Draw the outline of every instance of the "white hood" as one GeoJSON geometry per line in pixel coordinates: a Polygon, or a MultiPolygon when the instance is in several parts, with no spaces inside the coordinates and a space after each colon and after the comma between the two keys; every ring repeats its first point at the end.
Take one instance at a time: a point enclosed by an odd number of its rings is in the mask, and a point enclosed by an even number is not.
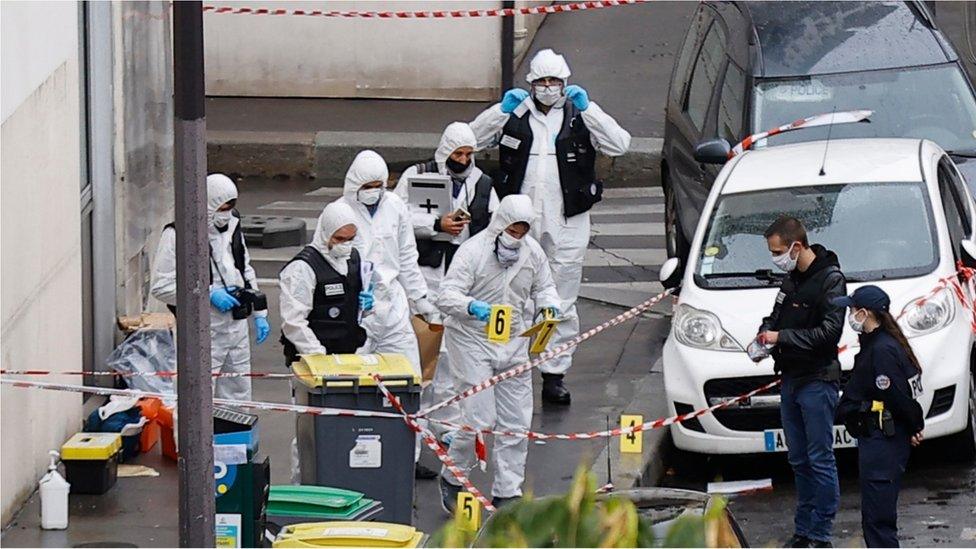
{"type": "MultiPolygon", "coordinates": [[[[438,146],[434,154],[434,158],[440,173],[447,173],[445,163],[448,158],[453,152],[462,147],[468,147],[477,148],[477,140],[475,135],[469,124],[462,122],[453,122],[447,126],[442,135],[438,146]]],[[[474,165],[474,159],[472,156],[470,165],[467,171],[469,174],[474,165]]]]}
{"type": "Polygon", "coordinates": [[[535,211],[532,205],[532,201],[528,196],[519,194],[513,194],[505,197],[499,204],[498,208],[494,213],[488,226],[485,231],[492,241],[511,224],[519,222],[525,222],[531,226],[535,217],[535,211]]]}
{"type": "Polygon", "coordinates": [[[208,218],[212,224],[213,217],[218,208],[229,201],[238,198],[238,191],[234,182],[228,176],[218,173],[207,175],[207,202],[208,218]]]}
{"type": "Polygon", "coordinates": [[[355,203],[357,199],[357,193],[362,186],[370,182],[381,181],[384,189],[387,185],[389,176],[388,168],[384,159],[377,153],[371,150],[362,150],[355,158],[346,173],[343,192],[343,196],[355,203]]]}
{"type": "Polygon", "coordinates": [[[310,245],[317,249],[323,256],[328,257],[329,248],[328,243],[336,231],[345,226],[350,225],[357,226],[355,213],[349,205],[342,201],[334,201],[326,206],[318,218],[318,222],[310,245]]]}
{"type": "Polygon", "coordinates": [[[532,59],[530,63],[530,69],[526,77],[527,82],[531,84],[534,81],[546,77],[553,77],[561,79],[565,83],[571,74],[570,69],[563,56],[555,53],[552,49],[545,49],[538,52],[532,59]]]}

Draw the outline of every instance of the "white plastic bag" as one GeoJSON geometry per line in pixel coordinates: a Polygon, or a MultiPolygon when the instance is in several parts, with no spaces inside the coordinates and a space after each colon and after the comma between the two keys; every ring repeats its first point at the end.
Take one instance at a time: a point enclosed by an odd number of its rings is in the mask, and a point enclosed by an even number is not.
{"type": "Polygon", "coordinates": [[[124,379],[130,388],[137,390],[166,393],[175,393],[173,378],[164,376],[128,375],[132,374],[162,372],[176,372],[176,349],[172,333],[169,330],[146,328],[133,332],[111,353],[106,362],[110,369],[127,375],[124,379]]]}

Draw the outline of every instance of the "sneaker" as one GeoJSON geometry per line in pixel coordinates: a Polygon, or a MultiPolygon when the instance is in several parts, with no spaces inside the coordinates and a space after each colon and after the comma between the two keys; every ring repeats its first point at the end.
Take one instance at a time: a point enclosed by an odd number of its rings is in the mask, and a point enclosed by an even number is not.
{"type": "Polygon", "coordinates": [[[497,510],[511,503],[521,499],[521,496],[505,497],[494,496],[492,499],[492,504],[497,510]]]}
{"type": "Polygon", "coordinates": [[[797,534],[795,534],[785,542],[784,547],[790,548],[805,547],[810,547],[810,540],[804,536],[797,534]]]}
{"type": "Polygon", "coordinates": [[[462,487],[454,485],[447,481],[443,476],[439,476],[439,486],[441,497],[441,505],[445,512],[452,516],[455,511],[458,494],[462,491],[462,487]]]}
{"type": "Polygon", "coordinates": [[[419,463],[417,463],[415,467],[415,479],[422,480],[433,480],[439,476],[439,472],[431,469],[419,463]]]}

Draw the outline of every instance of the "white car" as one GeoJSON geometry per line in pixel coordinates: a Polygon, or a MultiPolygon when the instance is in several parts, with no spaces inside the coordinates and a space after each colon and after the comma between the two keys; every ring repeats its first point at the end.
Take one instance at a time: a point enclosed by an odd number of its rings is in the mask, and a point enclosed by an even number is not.
{"type": "MultiPolygon", "coordinates": [[[[973,374],[976,360],[973,314],[952,288],[934,293],[920,307],[916,302],[947,279],[957,280],[957,261],[969,266],[976,264],[976,206],[951,158],[934,142],[914,139],[855,139],[812,142],[744,152],[728,161],[714,182],[691,246],[688,262],[683,271],[675,257],[663,265],[660,278],[666,287],[681,285],[671,329],[663,351],[663,371],[669,410],[676,414],[704,408],[743,394],[775,379],[771,357],[754,364],[744,351],[771,310],[783,275],[774,267],[762,233],[781,214],[793,215],[805,223],[811,244],[818,243],[837,253],[850,292],[864,284],[877,284],[891,296],[893,314],[904,312],[900,322],[922,366],[923,394],[919,400],[926,417],[925,439],[954,436],[956,457],[972,459],[976,454],[976,391],[973,374]]],[[[778,388],[744,402],[670,427],[676,448],[707,454],[741,454],[784,450],[778,388]]],[[[843,388],[853,367],[857,338],[846,322],[840,344],[854,347],[840,353],[843,388]]],[[[835,447],[854,446],[854,441],[840,425],[835,426],[835,447]]],[[[963,283],[964,298],[972,304],[972,288],[963,283]]],[[[712,151],[717,159],[724,151],[712,151]]]]}

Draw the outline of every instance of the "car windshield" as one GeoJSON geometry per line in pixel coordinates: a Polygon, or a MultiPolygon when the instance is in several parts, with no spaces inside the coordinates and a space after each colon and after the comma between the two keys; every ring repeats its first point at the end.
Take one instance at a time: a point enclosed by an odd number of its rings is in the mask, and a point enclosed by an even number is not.
{"type": "Polygon", "coordinates": [[[938,263],[931,210],[926,191],[921,183],[859,183],[787,188],[725,195],[719,198],[702,244],[695,278],[696,284],[705,288],[740,288],[778,285],[783,276],[773,265],[764,234],[769,225],[781,215],[791,215],[801,220],[807,229],[809,243],[823,245],[837,254],[843,271],[850,281],[866,281],[922,275],[932,271],[938,263]]]}
{"type": "MultiPolygon", "coordinates": [[[[765,131],[801,118],[817,114],[857,109],[869,109],[874,111],[869,123],[846,124],[833,126],[831,138],[864,137],[899,137],[932,139],[946,150],[966,154],[976,153],[976,103],[960,69],[954,64],[915,68],[872,71],[759,81],[755,90],[754,113],[754,132],[765,131]]],[[[827,136],[827,126],[784,133],[768,139],[770,145],[820,140],[827,136]]],[[[768,143],[759,142],[756,146],[761,147],[768,143]]]]}

